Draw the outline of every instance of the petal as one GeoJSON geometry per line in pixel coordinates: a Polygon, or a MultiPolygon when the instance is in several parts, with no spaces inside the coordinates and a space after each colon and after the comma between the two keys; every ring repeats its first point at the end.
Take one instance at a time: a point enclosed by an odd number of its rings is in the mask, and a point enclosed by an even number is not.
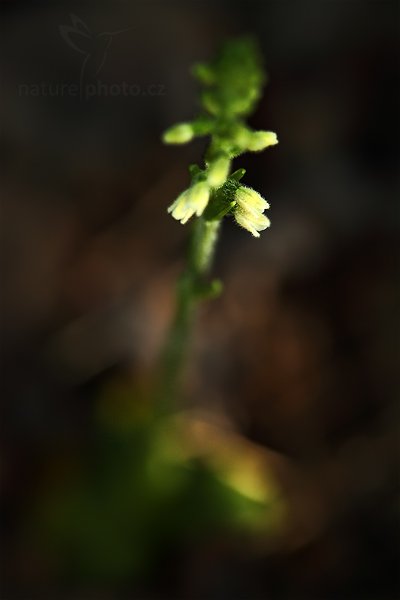
{"type": "Polygon", "coordinates": [[[266,216],[259,212],[259,213],[244,211],[239,208],[235,212],[235,218],[238,223],[252,233],[256,237],[260,237],[258,232],[267,229],[270,225],[270,220],[266,216]]]}
{"type": "Polygon", "coordinates": [[[239,211],[238,210],[235,214],[235,218],[237,223],[241,226],[247,230],[255,237],[260,237],[260,234],[249,219],[247,219],[245,215],[239,211]]]}
{"type": "Polygon", "coordinates": [[[257,192],[251,188],[244,186],[240,186],[237,190],[235,194],[235,199],[241,208],[245,210],[250,209],[248,210],[254,209],[255,210],[262,211],[270,207],[269,206],[268,202],[257,192]]]}
{"type": "Polygon", "coordinates": [[[189,196],[189,205],[193,208],[193,212],[196,212],[197,216],[200,216],[204,211],[208,203],[209,199],[210,192],[208,184],[205,182],[198,182],[190,189],[189,196]]]}

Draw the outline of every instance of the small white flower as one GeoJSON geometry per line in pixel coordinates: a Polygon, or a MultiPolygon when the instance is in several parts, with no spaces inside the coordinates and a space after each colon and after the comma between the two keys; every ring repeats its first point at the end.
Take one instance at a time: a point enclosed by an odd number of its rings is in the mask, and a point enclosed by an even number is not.
{"type": "Polygon", "coordinates": [[[195,214],[199,217],[203,213],[208,203],[209,197],[209,188],[206,182],[197,182],[191,187],[184,191],[180,195],[168,209],[168,212],[172,214],[172,217],[184,224],[195,214]]]}
{"type": "Polygon", "coordinates": [[[210,186],[216,188],[220,187],[226,180],[229,174],[230,162],[229,158],[226,156],[220,156],[213,162],[212,162],[208,171],[207,180],[210,186]]]}
{"type": "Polygon", "coordinates": [[[171,127],[165,131],[162,138],[165,143],[170,144],[181,144],[185,143],[189,141],[193,138],[194,134],[193,128],[190,123],[180,123],[171,127]]]}
{"type": "Polygon", "coordinates": [[[264,230],[270,226],[270,221],[263,213],[265,209],[269,208],[269,205],[260,194],[254,190],[245,186],[239,186],[235,194],[235,199],[237,203],[236,209],[234,213],[236,221],[239,225],[248,230],[254,237],[261,237],[259,232],[264,230]]]}
{"type": "Polygon", "coordinates": [[[189,190],[185,190],[185,191],[181,193],[175,201],[168,207],[167,211],[172,214],[173,218],[180,221],[185,219],[187,220],[195,212],[191,210],[189,203],[189,190]]]}

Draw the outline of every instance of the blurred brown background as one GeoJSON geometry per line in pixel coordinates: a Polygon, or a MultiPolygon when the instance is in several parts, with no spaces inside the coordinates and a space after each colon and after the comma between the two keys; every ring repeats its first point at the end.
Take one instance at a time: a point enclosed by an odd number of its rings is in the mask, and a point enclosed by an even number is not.
{"type": "Polygon", "coordinates": [[[398,147],[398,5],[397,1],[325,0],[242,2],[22,2],[2,2],[1,197],[2,231],[1,269],[2,459],[2,598],[67,598],[228,600],[307,599],[386,599],[398,597],[398,394],[399,388],[398,147]],[[237,162],[248,169],[244,180],[268,198],[272,226],[258,241],[226,219],[213,273],[225,283],[223,296],[201,309],[191,350],[181,409],[195,416],[183,424],[192,445],[212,446],[211,456],[233,449],[220,473],[247,454],[244,472],[262,455],[262,478],[267,471],[284,509],[271,530],[239,533],[224,522],[225,504],[213,493],[199,457],[190,485],[174,490],[168,505],[157,480],[163,477],[163,449],[154,489],[142,482],[145,461],[155,446],[146,419],[156,362],[173,310],[174,283],[181,267],[188,230],[168,217],[165,209],[188,182],[187,165],[201,159],[202,141],[179,148],[162,147],[159,136],[166,127],[196,114],[196,84],[188,74],[191,63],[210,57],[225,38],[250,31],[259,39],[270,81],[251,125],[278,132],[280,146],[237,162]]]}

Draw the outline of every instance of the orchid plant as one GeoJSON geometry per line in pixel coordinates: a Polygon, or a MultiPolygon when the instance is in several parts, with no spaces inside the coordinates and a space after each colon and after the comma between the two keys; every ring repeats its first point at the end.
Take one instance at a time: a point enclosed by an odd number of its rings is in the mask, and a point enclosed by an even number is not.
{"type": "Polygon", "coordinates": [[[154,410],[143,410],[141,386],[133,389],[131,380],[112,379],[100,396],[96,411],[94,435],[89,449],[66,459],[62,448],[61,475],[45,483],[39,503],[33,503],[33,512],[24,541],[34,539],[45,560],[64,581],[71,576],[92,586],[95,580],[105,585],[145,581],[159,569],[161,548],[190,548],[201,531],[201,538],[238,530],[242,542],[244,533],[270,533],[279,528],[286,513],[285,503],[263,450],[240,436],[182,411],[173,414],[195,310],[200,299],[218,294],[222,284],[207,280],[222,220],[232,216],[238,224],[257,238],[270,224],[264,213],[269,204],[259,193],[241,183],[245,171],[241,168],[231,173],[232,160],[247,151],[259,151],[277,143],[276,135],[268,131],[254,131],[243,121],[251,112],[260,96],[265,79],[256,45],[250,38],[229,42],[213,62],[194,66],[194,74],[204,87],[201,97],[203,112],[193,122],[177,124],[166,131],[163,137],[166,144],[182,144],[198,136],[211,136],[203,166],[190,166],[190,185],[167,209],[172,217],[184,225],[191,224],[192,228],[186,267],[178,282],[176,312],[163,354],[154,410]]]}
{"type": "Polygon", "coordinates": [[[167,144],[184,144],[197,137],[210,136],[210,142],[207,148],[202,166],[195,164],[189,166],[190,184],[168,208],[168,212],[183,225],[193,220],[192,232],[186,268],[178,284],[176,313],[163,358],[163,373],[161,379],[161,392],[166,402],[175,394],[180,374],[194,308],[199,299],[217,295],[221,289],[221,282],[215,281],[208,284],[203,280],[210,268],[223,217],[233,217],[237,224],[259,239],[260,232],[270,227],[270,221],[264,213],[269,207],[268,202],[257,191],[241,183],[246,169],[240,168],[232,172],[232,160],[247,152],[258,152],[278,143],[276,134],[271,131],[255,131],[246,124],[245,119],[251,114],[259,99],[266,79],[257,46],[253,39],[244,37],[226,43],[213,61],[194,65],[192,72],[203,88],[200,97],[202,111],[193,121],[175,124],[164,132],[163,141],[167,144]]]}

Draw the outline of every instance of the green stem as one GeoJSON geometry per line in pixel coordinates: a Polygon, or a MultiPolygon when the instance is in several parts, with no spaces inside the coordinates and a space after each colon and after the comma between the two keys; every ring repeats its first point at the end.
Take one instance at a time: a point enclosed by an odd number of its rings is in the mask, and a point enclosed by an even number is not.
{"type": "Polygon", "coordinates": [[[177,289],[177,297],[175,314],[161,360],[161,369],[158,388],[156,396],[157,408],[163,412],[172,410],[178,394],[193,321],[198,301],[202,298],[212,295],[217,289],[217,284],[206,284],[205,278],[211,267],[220,226],[220,220],[207,221],[203,218],[198,218],[194,221],[191,235],[188,259],[185,269],[178,282],[177,289]]]}

